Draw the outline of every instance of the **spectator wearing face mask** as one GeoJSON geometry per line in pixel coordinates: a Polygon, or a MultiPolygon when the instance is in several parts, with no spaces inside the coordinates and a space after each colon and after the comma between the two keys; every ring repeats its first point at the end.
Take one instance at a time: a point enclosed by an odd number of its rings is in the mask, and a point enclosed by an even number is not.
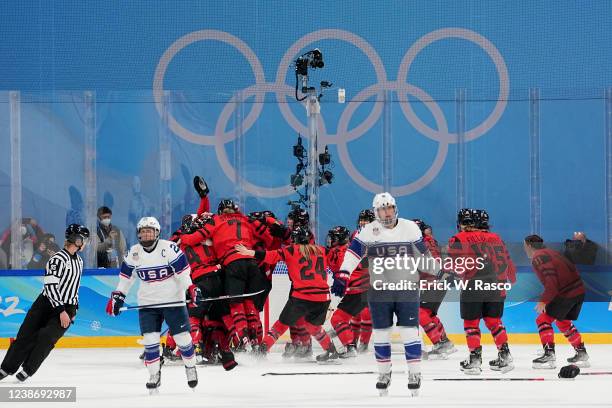
{"type": "Polygon", "coordinates": [[[97,210],[98,222],[97,233],[95,238],[96,242],[97,260],[97,266],[101,268],[117,268],[122,262],[127,248],[126,240],[123,234],[118,227],[112,224],[112,212],[110,208],[103,206],[97,210]]]}
{"type": "Polygon", "coordinates": [[[21,258],[16,266],[10,263],[11,257],[11,243],[13,238],[10,226],[3,232],[0,238],[0,247],[5,254],[9,269],[18,269],[25,268],[32,258],[35,246],[41,241],[44,234],[45,233],[34,218],[23,218],[20,228],[20,238],[22,241],[22,247],[21,258]]]}
{"type": "Polygon", "coordinates": [[[565,246],[564,255],[575,264],[590,265],[594,265],[598,249],[597,244],[587,238],[585,232],[575,232],[571,240],[565,240],[565,246]]]}

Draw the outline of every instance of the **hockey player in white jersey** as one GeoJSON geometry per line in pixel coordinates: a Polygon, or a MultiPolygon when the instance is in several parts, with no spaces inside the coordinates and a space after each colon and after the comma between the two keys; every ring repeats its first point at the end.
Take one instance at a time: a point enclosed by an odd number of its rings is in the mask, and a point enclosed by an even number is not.
{"type": "Polygon", "coordinates": [[[115,316],[120,314],[125,298],[134,282],[139,278],[138,302],[139,306],[153,305],[139,309],[139,322],[141,332],[144,338],[145,364],[150,374],[149,381],[145,384],[152,394],[161,384],[160,349],[159,345],[162,322],[166,321],[177,345],[186,368],[187,379],[189,387],[194,388],[197,384],[196,360],[191,335],[187,308],[185,304],[187,295],[192,302],[200,302],[202,298],[201,292],[191,281],[189,264],[186,257],[176,244],[170,241],[159,239],[160,223],[153,217],[144,217],[137,223],[137,232],[139,243],[131,247],[121,266],[119,281],[116,290],[112,292],[106,308],[108,314],[115,316]]]}
{"type": "Polygon", "coordinates": [[[378,381],[376,387],[381,395],[386,395],[391,379],[391,337],[394,315],[397,319],[397,324],[403,343],[409,373],[408,380],[408,387],[413,396],[417,396],[421,381],[420,363],[421,353],[421,339],[419,333],[419,270],[434,275],[438,275],[439,263],[434,261],[424,241],[419,227],[412,221],[398,217],[395,200],[388,192],[375,195],[373,202],[373,208],[376,220],[364,226],[352,241],[346,253],[339,273],[334,276],[332,291],[335,295],[343,295],[350,275],[364,257],[368,257],[370,280],[368,299],[372,319],[374,347],[379,373],[378,381]]]}

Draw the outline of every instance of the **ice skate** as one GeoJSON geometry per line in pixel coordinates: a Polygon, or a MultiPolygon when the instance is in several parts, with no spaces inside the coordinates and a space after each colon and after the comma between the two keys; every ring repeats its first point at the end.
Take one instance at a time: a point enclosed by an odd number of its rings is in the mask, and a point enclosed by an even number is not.
{"type": "Polygon", "coordinates": [[[177,347],[174,351],[169,347],[165,345],[164,345],[162,349],[162,355],[164,359],[170,362],[182,361],[182,359],[179,353],[177,347]]]}
{"type": "Polygon", "coordinates": [[[255,355],[255,356],[258,360],[263,359],[265,359],[268,353],[269,352],[266,344],[265,343],[261,343],[261,344],[257,346],[257,351],[255,355]]]}
{"type": "Polygon", "coordinates": [[[333,346],[333,342],[328,349],[323,353],[319,355],[316,356],[316,360],[318,364],[339,364],[338,359],[339,359],[339,355],[336,350],[334,344],[333,346]]]}
{"type": "Polygon", "coordinates": [[[391,372],[387,373],[383,373],[379,374],[377,383],[376,384],[376,388],[379,392],[379,396],[387,396],[388,394],[388,389],[390,385],[391,381],[391,372]]]}
{"type": "Polygon", "coordinates": [[[482,348],[478,347],[477,349],[473,350],[470,354],[468,358],[460,363],[460,368],[465,374],[470,375],[479,375],[482,371],[481,367],[482,363],[482,348]]]}
{"type": "Polygon", "coordinates": [[[193,389],[197,386],[198,382],[197,371],[195,366],[193,367],[185,367],[186,371],[187,383],[189,387],[193,389]]]}
{"type": "Polygon", "coordinates": [[[489,362],[490,368],[495,371],[499,371],[505,374],[513,369],[514,369],[513,360],[511,355],[507,344],[504,344],[498,352],[498,358],[489,362]]]}
{"type": "Polygon", "coordinates": [[[414,397],[418,396],[421,384],[421,382],[422,376],[420,372],[418,373],[410,373],[409,376],[408,385],[407,385],[409,390],[410,390],[412,396],[414,397]]]}
{"type": "Polygon", "coordinates": [[[356,349],[357,353],[360,354],[367,353],[368,351],[369,344],[367,343],[359,343],[359,344],[356,349]]]}
{"type": "Polygon", "coordinates": [[[544,354],[541,356],[533,360],[532,363],[533,368],[538,369],[552,369],[556,368],[556,358],[555,353],[554,344],[545,344],[544,347],[544,354]]]}
{"type": "Polygon", "coordinates": [[[351,344],[350,344],[345,347],[345,351],[341,353],[338,354],[341,359],[344,359],[353,358],[357,357],[357,353],[355,345],[351,344]]]}
{"type": "Polygon", "coordinates": [[[589,357],[583,343],[582,343],[577,347],[575,349],[576,353],[574,357],[567,358],[567,362],[568,362],[582,368],[590,367],[589,357]]]}
{"type": "Polygon", "coordinates": [[[282,358],[284,359],[288,359],[292,358],[295,354],[298,348],[296,344],[289,342],[285,344],[285,348],[282,354],[282,358]]]}
{"type": "Polygon", "coordinates": [[[161,370],[158,370],[158,372],[154,374],[151,374],[149,380],[146,384],[146,388],[149,390],[149,394],[151,395],[158,394],[159,392],[159,388],[161,385],[161,370]]]}
{"type": "Polygon", "coordinates": [[[29,375],[23,370],[20,371],[20,372],[16,374],[16,378],[21,382],[22,382],[26,381],[29,377],[29,375]]]}
{"type": "Polygon", "coordinates": [[[311,358],[313,354],[312,349],[312,344],[308,344],[306,345],[298,345],[296,350],[294,354],[294,358],[297,360],[311,361],[311,358]]]}

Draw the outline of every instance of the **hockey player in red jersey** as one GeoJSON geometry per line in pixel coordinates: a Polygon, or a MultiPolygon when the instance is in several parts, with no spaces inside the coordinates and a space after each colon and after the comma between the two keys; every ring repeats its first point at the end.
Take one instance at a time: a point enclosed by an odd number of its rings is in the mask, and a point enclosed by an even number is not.
{"type": "MultiPolygon", "coordinates": [[[[226,370],[232,370],[237,364],[229,347],[229,332],[233,325],[228,302],[224,300],[210,302],[204,302],[198,308],[191,305],[188,309],[190,318],[192,339],[195,344],[203,343],[205,349],[201,352],[208,361],[215,361],[217,357],[217,346],[221,363],[226,370]]],[[[184,235],[193,233],[204,225],[213,214],[203,212],[200,217],[194,218],[190,215],[184,216],[181,228],[170,239],[176,242],[180,242],[179,247],[185,253],[191,268],[191,279],[200,289],[204,297],[209,298],[219,297],[225,294],[221,274],[222,270],[210,240],[202,241],[194,245],[189,245],[181,239],[184,235]]],[[[171,346],[171,336],[169,336],[167,346],[171,346]]]]}
{"type": "MultiPolygon", "coordinates": [[[[356,340],[350,325],[351,318],[360,315],[367,306],[367,291],[369,287],[369,277],[367,265],[367,260],[362,260],[360,264],[351,275],[346,289],[346,293],[342,298],[331,318],[331,325],[335,333],[342,344],[344,350],[340,350],[340,358],[348,358],[355,357],[357,353],[355,342],[356,340]]],[[[328,251],[327,258],[329,266],[334,274],[339,273],[349,241],[349,230],[345,227],[341,226],[337,226],[328,231],[328,251]]]]}
{"type": "MultiPolygon", "coordinates": [[[[350,325],[356,347],[357,353],[363,353],[367,352],[372,334],[372,321],[369,306],[367,306],[358,314],[352,317],[350,321],[350,325]]],[[[375,213],[369,208],[360,211],[357,221],[357,229],[352,232],[350,239],[351,241],[354,237],[363,226],[375,220],[375,213]]],[[[365,269],[367,270],[367,260],[363,260],[363,264],[365,269]]]]}
{"type": "Polygon", "coordinates": [[[232,200],[224,199],[219,204],[217,214],[208,219],[204,225],[194,233],[181,236],[181,242],[189,246],[193,246],[208,239],[212,239],[213,248],[224,271],[224,289],[226,294],[236,298],[230,299],[230,309],[236,333],[241,342],[250,346],[252,350],[256,348],[257,339],[249,336],[247,318],[249,314],[260,325],[259,312],[255,306],[253,299],[238,297],[247,293],[255,293],[265,290],[267,286],[266,278],[262,276],[253,257],[236,252],[235,245],[244,244],[250,247],[256,238],[256,233],[253,229],[247,217],[240,212],[237,206],[232,200]]]}
{"type": "MultiPolygon", "coordinates": [[[[457,351],[452,342],[448,339],[443,325],[438,316],[438,310],[446,294],[446,290],[434,288],[422,290],[420,294],[419,323],[427,336],[434,346],[430,352],[423,351],[424,358],[443,359],[448,358],[448,355],[457,351]]],[[[438,243],[433,236],[430,226],[420,219],[412,219],[421,229],[423,238],[433,257],[440,258],[441,255],[438,243]]],[[[420,273],[420,279],[430,282],[435,279],[430,274],[420,273]]]]}
{"type": "MultiPolygon", "coordinates": [[[[312,355],[312,341],[311,336],[306,329],[303,319],[299,319],[296,323],[289,328],[291,342],[286,343],[282,358],[287,359],[294,357],[297,359],[309,359],[312,355]]],[[[299,208],[294,208],[288,213],[287,218],[286,228],[277,228],[274,234],[283,240],[283,245],[292,245],[290,234],[293,229],[297,227],[304,227],[308,228],[309,222],[309,214],[305,209],[299,208]]],[[[311,234],[311,243],[314,243],[314,236],[311,234]]]]}
{"type": "MultiPolygon", "coordinates": [[[[279,249],[283,243],[283,239],[274,235],[272,231],[281,231],[281,236],[285,230],[282,227],[282,223],[277,220],[273,212],[267,210],[250,213],[248,217],[252,227],[255,232],[255,240],[252,244],[253,250],[272,250],[279,249]]],[[[269,264],[259,261],[258,265],[260,273],[265,279],[266,285],[265,290],[261,293],[253,297],[255,308],[260,312],[262,312],[272,287],[272,273],[277,264],[269,264]]],[[[260,321],[256,320],[253,315],[247,315],[250,337],[256,336],[259,344],[263,338],[263,328],[260,321]]]]}
{"type": "Polygon", "coordinates": [[[567,359],[568,362],[582,367],[590,367],[588,355],[580,334],[572,322],[578,318],[585,296],[585,288],[576,266],[563,255],[553,250],[546,248],[542,238],[537,235],[530,235],[524,239],[524,249],[527,255],[532,261],[533,268],[544,289],[536,308],[538,314],[536,321],[544,351],[543,355],[533,360],[533,368],[555,368],[556,364],[553,321],[575,349],[575,356],[567,359]]]}
{"type": "Polygon", "coordinates": [[[482,288],[483,284],[515,282],[516,278],[516,271],[503,242],[497,235],[488,231],[488,214],[482,210],[460,209],[457,224],[460,232],[449,239],[449,254],[459,266],[459,259],[466,266],[462,277],[467,283],[467,287],[461,293],[460,307],[470,355],[468,359],[460,363],[462,371],[467,374],[481,374],[482,350],[480,339],[481,334],[479,328],[480,320],[484,319],[485,325],[490,331],[498,350],[498,358],[489,362],[490,369],[506,373],[514,368],[508,345],[508,339],[506,331],[501,319],[506,295],[505,290],[487,290],[482,288]],[[467,259],[473,260],[468,263],[475,266],[468,267],[467,259]]]}
{"type": "Polygon", "coordinates": [[[330,301],[329,286],[327,282],[327,265],[324,248],[310,243],[312,235],[306,227],[297,227],[292,230],[291,234],[292,244],[274,251],[253,251],[242,245],[236,246],[237,251],[242,254],[251,256],[270,264],[283,260],[287,265],[289,277],[292,285],[288,301],[279,317],[265,337],[259,349],[261,354],[266,354],[277,340],[290,326],[295,324],[302,317],[308,334],[315,337],[324,350],[323,354],[317,356],[316,361],[321,362],[337,359],[338,355],[331,340],[322,327],[325,319],[330,301]]]}

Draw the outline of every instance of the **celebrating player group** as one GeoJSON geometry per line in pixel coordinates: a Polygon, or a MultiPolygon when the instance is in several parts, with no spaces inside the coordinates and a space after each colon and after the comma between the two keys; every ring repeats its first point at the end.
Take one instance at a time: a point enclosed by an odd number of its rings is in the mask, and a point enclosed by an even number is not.
{"type": "MultiPolygon", "coordinates": [[[[391,334],[394,323],[401,337],[408,369],[407,386],[414,396],[421,386],[420,359],[444,359],[458,350],[448,337],[437,312],[447,292],[438,285],[426,285],[428,289],[378,290],[371,283],[375,278],[393,282],[433,282],[452,279],[465,282],[460,297],[460,316],[463,321],[469,355],[458,368],[469,376],[482,373],[481,319],[490,332],[498,350],[497,357],[489,362],[489,369],[506,373],[514,368],[506,331],[502,321],[506,291],[502,289],[484,290],[481,284],[512,283],[516,282],[516,269],[501,238],[490,230],[488,213],[484,210],[460,209],[457,219],[457,234],[450,238],[448,246],[441,248],[433,236],[431,227],[421,220],[399,218],[395,199],[388,193],[376,194],[371,209],[363,209],[358,216],[356,230],[351,233],[346,226],[336,226],[329,231],[325,247],[316,244],[306,211],[299,208],[291,210],[284,224],[270,211],[259,211],[244,215],[232,200],[220,200],[216,215],[210,212],[209,189],[202,177],[195,177],[194,186],[202,200],[196,214],[184,215],[181,227],[166,241],[159,238],[160,224],[152,217],[143,218],[138,225],[139,243],[131,248],[122,266],[118,285],[107,305],[107,313],[120,315],[128,290],[136,278],[142,280],[138,294],[140,328],[144,338],[144,361],[151,375],[146,387],[153,391],[161,385],[161,361],[183,361],[189,386],[197,386],[196,364],[221,364],[226,371],[235,368],[234,352],[248,352],[262,359],[285,332],[291,333],[283,353],[285,359],[312,360],[312,336],[324,350],[313,359],[319,363],[336,363],[368,351],[371,335],[379,373],[376,387],[381,395],[387,394],[391,381],[391,334]],[[285,263],[291,284],[287,301],[277,320],[265,334],[260,317],[272,285],[272,273],[279,262],[285,263]],[[420,259],[417,270],[404,270],[387,261],[398,257],[420,259]],[[460,271],[447,268],[442,258],[473,265],[460,271]],[[329,318],[329,330],[323,328],[330,310],[331,294],[340,297],[340,302],[329,318]],[[164,319],[170,328],[160,356],[160,332],[164,319]],[[429,351],[423,350],[419,326],[434,346],[429,351]],[[370,266],[374,263],[390,267],[373,273],[370,266]],[[469,264],[466,259],[478,260],[469,264]]],[[[533,368],[555,368],[553,322],[577,351],[568,361],[588,366],[588,356],[578,331],[571,321],[577,319],[584,297],[584,287],[575,266],[561,255],[546,248],[541,237],[533,235],[525,239],[524,248],[545,288],[537,307],[537,323],[544,353],[533,361],[533,368]]]]}
{"type": "MultiPolygon", "coordinates": [[[[161,385],[161,371],[164,363],[179,362],[185,366],[187,383],[192,389],[198,385],[197,364],[220,364],[226,371],[238,367],[233,353],[246,352],[262,360],[283,334],[288,331],[291,339],[285,346],[283,358],[336,364],[368,351],[371,336],[379,375],[375,387],[381,395],[387,394],[391,381],[391,337],[394,324],[402,340],[407,369],[407,386],[412,395],[417,395],[421,386],[421,359],[444,359],[458,350],[448,337],[437,312],[446,294],[445,286],[434,283],[450,280],[461,282],[460,307],[469,355],[458,368],[468,376],[482,373],[481,319],[490,332],[497,347],[497,356],[488,363],[491,370],[507,373],[514,368],[506,330],[502,321],[506,291],[501,284],[516,282],[516,269],[501,238],[490,229],[487,211],[466,208],[458,211],[457,232],[443,248],[433,236],[431,227],[421,220],[399,218],[395,199],[388,193],[376,194],[371,207],[358,213],[356,230],[352,232],[345,226],[336,226],[329,230],[325,247],[317,245],[305,209],[292,208],[284,223],[270,211],[259,211],[244,215],[232,200],[219,201],[216,214],[211,213],[208,184],[198,175],[193,184],[201,199],[197,213],[184,215],[180,228],[167,240],[161,239],[159,222],[154,217],[144,217],[137,224],[138,243],[130,248],[120,269],[119,281],[106,306],[108,315],[118,316],[126,309],[125,300],[132,285],[139,279],[138,302],[139,323],[144,343],[143,359],[150,376],[145,386],[155,394],[161,385]],[[272,287],[272,273],[278,264],[286,266],[291,285],[286,303],[276,321],[265,334],[260,316],[272,287]],[[420,327],[433,345],[429,352],[423,349],[420,327]],[[313,358],[312,337],[322,346],[323,352],[313,358]],[[332,294],[340,298],[337,308],[329,314],[332,294]],[[160,345],[164,320],[169,330],[165,343],[160,345]],[[449,267],[448,259],[461,267],[449,267]],[[329,316],[328,329],[323,328],[329,316]]],[[[543,348],[543,354],[532,362],[534,368],[556,368],[553,322],[577,351],[567,362],[588,367],[589,358],[579,332],[572,322],[578,318],[585,294],[585,289],[576,267],[562,255],[547,248],[540,236],[530,235],[524,239],[524,248],[544,289],[536,308],[537,316],[535,320],[543,348]]],[[[29,357],[25,349],[20,354],[13,350],[0,369],[0,379],[12,374],[29,357]]],[[[49,284],[63,278],[48,263],[49,284]]],[[[67,232],[67,247],[77,253],[83,248],[70,246],[74,234],[67,232]]],[[[50,295],[42,293],[41,303],[50,295]]]]}

